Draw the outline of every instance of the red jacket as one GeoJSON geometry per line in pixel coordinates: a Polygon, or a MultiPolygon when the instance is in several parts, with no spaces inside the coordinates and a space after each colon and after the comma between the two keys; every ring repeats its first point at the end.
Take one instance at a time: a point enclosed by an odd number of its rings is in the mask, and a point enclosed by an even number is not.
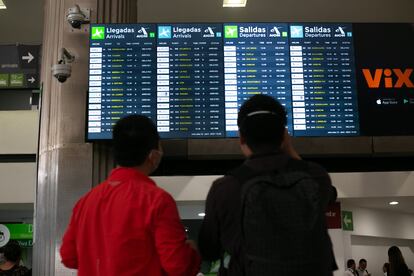
{"type": "Polygon", "coordinates": [[[71,220],[64,237],[60,252],[63,264],[68,267],[78,269],[78,276],[125,276],[129,275],[156,276],[193,276],[198,273],[200,264],[200,257],[187,243],[184,229],[180,221],[175,202],[169,194],[156,186],[151,179],[132,168],[118,168],[113,171],[108,179],[93,189],[76,203],[71,220]]]}

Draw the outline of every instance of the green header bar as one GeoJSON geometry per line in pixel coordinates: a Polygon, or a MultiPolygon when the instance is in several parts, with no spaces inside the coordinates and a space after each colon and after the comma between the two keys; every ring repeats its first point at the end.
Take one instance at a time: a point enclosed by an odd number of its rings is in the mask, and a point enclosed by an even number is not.
{"type": "Polygon", "coordinates": [[[10,239],[13,240],[32,240],[33,238],[33,224],[3,224],[9,229],[10,233],[10,239]]]}

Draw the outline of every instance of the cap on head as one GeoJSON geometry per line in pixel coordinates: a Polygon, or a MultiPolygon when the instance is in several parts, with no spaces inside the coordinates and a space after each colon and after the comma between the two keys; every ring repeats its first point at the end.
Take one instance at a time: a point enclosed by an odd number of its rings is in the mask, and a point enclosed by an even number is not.
{"type": "Polygon", "coordinates": [[[285,129],[287,122],[286,112],[283,106],[278,101],[271,97],[266,95],[255,95],[245,102],[240,109],[237,120],[240,134],[251,150],[255,153],[273,151],[278,150],[283,140],[285,129]]]}

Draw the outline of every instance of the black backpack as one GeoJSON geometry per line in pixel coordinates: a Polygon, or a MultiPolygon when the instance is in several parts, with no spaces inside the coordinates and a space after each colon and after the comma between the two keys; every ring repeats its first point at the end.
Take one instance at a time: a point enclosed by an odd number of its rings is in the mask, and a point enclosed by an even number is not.
{"type": "Polygon", "coordinates": [[[254,171],[250,167],[243,165],[230,173],[241,183],[241,214],[242,243],[244,262],[244,275],[251,276],[268,276],[275,275],[279,276],[314,275],[321,276],[330,274],[325,264],[329,261],[324,251],[330,246],[326,240],[327,236],[324,211],[321,206],[319,184],[306,172],[307,163],[303,161],[291,160],[278,171],[254,171]]]}

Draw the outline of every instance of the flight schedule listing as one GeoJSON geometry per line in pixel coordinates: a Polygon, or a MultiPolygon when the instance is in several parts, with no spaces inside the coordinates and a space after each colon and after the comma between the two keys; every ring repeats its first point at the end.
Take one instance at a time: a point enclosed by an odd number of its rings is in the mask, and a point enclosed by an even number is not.
{"type": "MultiPolygon", "coordinates": [[[[291,110],[291,88],[288,31],[288,24],[260,24],[254,23],[232,24],[224,24],[224,51],[225,107],[226,131],[227,136],[236,136],[238,131],[237,122],[237,113],[239,108],[247,99],[256,94],[265,94],[273,97],[279,100],[285,107],[290,114],[291,110]]],[[[288,117],[288,128],[291,133],[292,127],[292,123],[291,116],[288,117]]]]}
{"type": "Polygon", "coordinates": [[[131,114],[140,114],[150,117],[154,122],[162,138],[220,138],[237,136],[237,114],[240,107],[247,99],[256,94],[266,94],[278,99],[286,108],[288,116],[288,131],[295,136],[359,136],[359,122],[358,118],[352,24],[246,23],[193,23],[181,24],[91,24],[90,40],[88,108],[87,120],[88,140],[112,139],[112,126],[121,118],[131,114]]]}
{"type": "Polygon", "coordinates": [[[224,137],[224,123],[223,119],[224,109],[223,103],[224,99],[223,90],[223,67],[222,24],[174,24],[172,25],[158,25],[157,59],[157,123],[158,131],[165,137],[181,138],[186,137],[224,137]]]}
{"type": "Polygon", "coordinates": [[[92,26],[91,30],[90,51],[89,80],[88,115],[88,135],[90,139],[110,139],[112,135],[112,128],[117,120],[131,114],[141,114],[156,120],[156,96],[154,92],[156,88],[156,41],[155,37],[156,27],[152,25],[111,25],[102,26],[92,26]]]}
{"type": "Polygon", "coordinates": [[[353,51],[352,30],[352,24],[291,24],[290,29],[290,52],[292,87],[292,107],[293,127],[295,136],[328,136],[359,135],[358,107],[357,102],[354,55],[353,51]]]}

